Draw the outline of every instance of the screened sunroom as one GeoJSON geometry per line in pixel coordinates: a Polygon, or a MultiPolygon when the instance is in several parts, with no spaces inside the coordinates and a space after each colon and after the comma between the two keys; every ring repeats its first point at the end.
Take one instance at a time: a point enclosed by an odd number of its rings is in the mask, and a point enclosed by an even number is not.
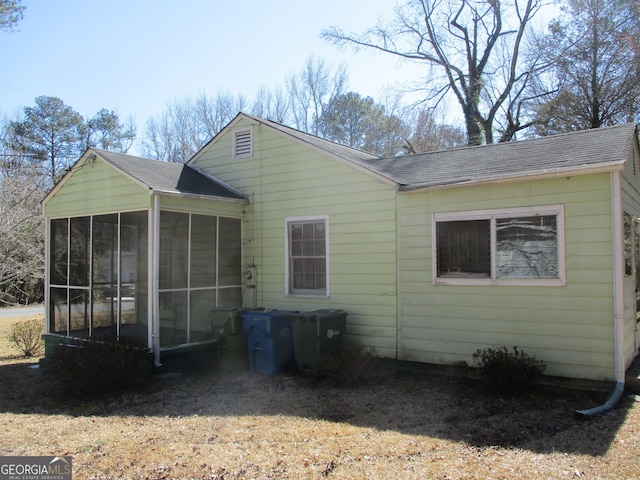
{"type": "Polygon", "coordinates": [[[161,352],[215,341],[216,332],[209,322],[209,313],[213,308],[242,306],[242,208],[246,201],[242,195],[217,181],[185,165],[168,164],[91,148],[43,201],[47,220],[47,262],[46,291],[47,337],[126,339],[145,345],[152,349],[158,361],[161,352]],[[147,208],[134,208],[145,203],[147,208]]]}

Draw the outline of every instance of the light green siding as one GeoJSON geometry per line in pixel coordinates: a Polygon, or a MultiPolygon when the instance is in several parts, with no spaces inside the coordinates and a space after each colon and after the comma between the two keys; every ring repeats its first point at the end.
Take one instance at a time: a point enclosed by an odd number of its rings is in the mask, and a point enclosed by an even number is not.
{"type": "MultiPolygon", "coordinates": [[[[638,331],[639,324],[637,320],[637,303],[636,290],[640,288],[640,285],[636,285],[637,272],[633,271],[631,275],[625,275],[624,281],[624,355],[626,368],[629,366],[638,351],[640,335],[638,331]]],[[[621,184],[622,192],[622,210],[637,220],[640,219],[640,159],[637,151],[634,147],[630,153],[623,172],[621,184]]],[[[640,227],[636,222],[634,239],[635,243],[640,243],[640,227]]]]}
{"type": "Polygon", "coordinates": [[[148,209],[151,201],[149,191],[124,175],[118,170],[99,158],[89,161],[76,165],[75,169],[64,183],[46,202],[44,207],[46,216],[50,218],[104,213],[133,210],[148,209]]]}
{"type": "MultiPolygon", "coordinates": [[[[197,160],[196,165],[247,195],[250,203],[246,208],[244,230],[244,266],[256,265],[258,275],[255,303],[268,309],[282,309],[306,311],[323,308],[340,308],[347,312],[347,335],[350,340],[374,346],[380,355],[396,357],[396,248],[395,189],[308,145],[302,144],[263,125],[253,125],[253,157],[232,159],[232,131],[220,136],[197,160]],[[316,216],[329,215],[329,298],[290,296],[285,295],[285,219],[289,217],[316,216]]],[[[249,125],[244,119],[234,126],[240,127],[249,125]]]]}
{"type": "Polygon", "coordinates": [[[221,201],[214,199],[204,199],[189,197],[182,197],[170,195],[161,196],[160,197],[160,209],[164,210],[179,211],[189,213],[235,217],[242,217],[243,213],[245,207],[238,202],[231,202],[221,201]]]}
{"type": "Polygon", "coordinates": [[[399,298],[401,322],[399,357],[406,360],[450,364],[473,364],[472,354],[478,349],[500,345],[516,345],[548,364],[546,374],[584,378],[611,380],[614,374],[613,323],[613,258],[610,174],[595,175],[537,181],[447,189],[399,195],[399,298]],[[433,213],[553,205],[565,205],[566,286],[476,286],[434,285],[432,278],[432,217],[433,213]]]}

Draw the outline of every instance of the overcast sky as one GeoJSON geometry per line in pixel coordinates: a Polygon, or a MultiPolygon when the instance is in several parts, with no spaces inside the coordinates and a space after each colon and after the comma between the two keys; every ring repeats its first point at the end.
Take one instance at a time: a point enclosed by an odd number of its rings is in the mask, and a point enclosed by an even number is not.
{"type": "Polygon", "coordinates": [[[0,33],[2,64],[0,79],[0,112],[11,113],[33,105],[35,96],[44,95],[58,97],[85,117],[91,117],[102,108],[115,110],[123,119],[132,113],[140,126],[151,116],[161,114],[167,102],[204,92],[212,96],[220,92],[241,94],[251,100],[261,86],[271,89],[284,85],[287,76],[302,69],[308,57],[313,55],[336,67],[343,61],[348,65],[350,90],[379,99],[384,88],[415,77],[417,71],[389,56],[339,49],[318,38],[321,30],[330,26],[338,26],[348,31],[359,32],[374,25],[379,18],[391,16],[396,0],[247,0],[234,2],[214,0],[23,0],[26,10],[16,33],[0,33]]]}

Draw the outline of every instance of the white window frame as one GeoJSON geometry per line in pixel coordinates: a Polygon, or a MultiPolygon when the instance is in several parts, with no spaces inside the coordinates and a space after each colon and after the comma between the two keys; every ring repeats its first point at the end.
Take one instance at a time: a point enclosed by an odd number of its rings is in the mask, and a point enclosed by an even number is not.
{"type": "Polygon", "coordinates": [[[249,158],[253,156],[253,130],[252,126],[238,128],[233,131],[233,146],[232,144],[233,155],[232,155],[234,159],[239,158],[249,158]],[[248,134],[249,138],[249,145],[248,152],[243,151],[239,153],[238,150],[238,140],[240,136],[244,136],[244,135],[248,134]]]}
{"type": "Polygon", "coordinates": [[[458,212],[436,213],[432,215],[432,278],[434,285],[493,285],[516,286],[566,286],[565,241],[564,205],[558,205],[552,205],[485,210],[458,212]],[[497,219],[539,216],[551,216],[556,215],[558,266],[558,278],[534,278],[520,279],[496,278],[497,262],[497,242],[496,223],[497,219]],[[464,277],[438,277],[437,235],[437,224],[442,221],[490,220],[490,250],[491,272],[490,278],[464,277]]]}
{"type": "Polygon", "coordinates": [[[317,216],[305,216],[289,217],[285,218],[284,226],[285,234],[285,295],[295,297],[301,297],[330,298],[330,272],[329,267],[330,263],[329,234],[329,215],[319,215],[317,216]],[[290,248],[289,225],[293,223],[319,223],[323,222],[325,226],[325,288],[323,291],[319,290],[316,292],[308,290],[302,291],[294,291],[291,286],[290,269],[290,248]]]}

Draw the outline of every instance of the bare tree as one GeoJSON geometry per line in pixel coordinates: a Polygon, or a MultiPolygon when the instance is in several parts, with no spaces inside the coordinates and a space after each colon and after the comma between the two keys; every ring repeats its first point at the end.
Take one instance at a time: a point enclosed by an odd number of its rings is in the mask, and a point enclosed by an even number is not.
{"type": "Polygon", "coordinates": [[[41,174],[38,163],[33,163],[29,157],[25,157],[11,148],[12,123],[16,121],[5,117],[0,123],[0,240],[0,304],[37,302],[42,300],[44,267],[44,220],[39,202],[45,196],[45,182],[47,178],[41,174]]]}
{"type": "Polygon", "coordinates": [[[316,59],[312,56],[308,58],[305,67],[297,74],[292,74],[287,81],[287,90],[289,95],[294,127],[311,134],[319,135],[319,129],[317,122],[324,108],[336,97],[344,92],[348,79],[346,66],[341,65],[333,72],[323,59],[316,59]]]}
{"type": "Polygon", "coordinates": [[[539,49],[554,66],[550,74],[540,79],[535,85],[538,92],[552,93],[552,98],[537,102],[536,108],[542,124],[537,130],[541,134],[555,133],[592,128],[637,120],[640,106],[640,50],[638,40],[640,33],[640,17],[637,0],[566,0],[564,7],[564,16],[551,22],[548,36],[541,41],[539,49]]]}
{"type": "Polygon", "coordinates": [[[413,123],[413,130],[410,137],[405,140],[405,153],[411,154],[442,150],[463,146],[466,142],[465,133],[463,129],[456,126],[437,121],[433,111],[426,109],[421,109],[416,113],[413,123]]]}
{"type": "Polygon", "coordinates": [[[205,143],[222,129],[238,112],[242,107],[245,100],[241,97],[234,98],[231,94],[220,93],[217,97],[210,98],[203,94],[196,98],[188,97],[180,101],[174,101],[167,104],[165,110],[159,118],[149,118],[146,124],[144,137],[141,148],[143,155],[151,158],[169,162],[180,163],[188,161],[205,143]]]}
{"type": "Polygon", "coordinates": [[[286,94],[281,87],[272,92],[263,87],[258,90],[251,109],[251,114],[283,124],[289,123],[291,110],[289,101],[286,94]]]}
{"type": "Polygon", "coordinates": [[[410,0],[405,6],[397,8],[395,19],[390,25],[379,24],[362,34],[347,33],[335,27],[324,31],[321,36],[337,45],[344,45],[380,51],[413,61],[425,62],[427,73],[424,83],[428,101],[440,102],[451,92],[461,107],[469,144],[493,143],[496,118],[508,102],[515,86],[529,78],[532,66],[521,65],[521,48],[532,19],[541,7],[543,0],[514,0],[504,4],[499,0],[410,0]],[[510,52],[507,63],[501,54],[505,51],[510,52]],[[494,76],[500,71],[500,81],[494,76]]]}
{"type": "Polygon", "coordinates": [[[228,92],[220,91],[214,97],[210,97],[203,93],[196,98],[196,105],[197,117],[202,124],[204,140],[206,141],[218,134],[236,115],[246,107],[246,99],[241,95],[235,96],[228,92]]]}

